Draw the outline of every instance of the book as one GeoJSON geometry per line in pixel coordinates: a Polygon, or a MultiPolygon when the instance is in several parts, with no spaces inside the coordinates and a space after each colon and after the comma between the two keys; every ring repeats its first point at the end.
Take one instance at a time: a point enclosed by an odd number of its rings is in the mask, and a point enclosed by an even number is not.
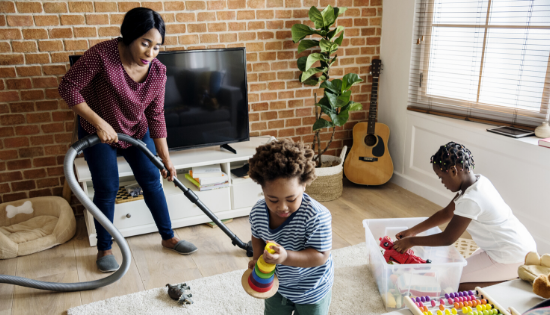
{"type": "Polygon", "coordinates": [[[197,178],[214,177],[221,176],[222,174],[221,168],[219,164],[214,164],[216,165],[209,165],[196,167],[192,167],[191,171],[192,173],[193,178],[197,178]]]}
{"type": "Polygon", "coordinates": [[[550,138],[544,138],[546,139],[541,139],[538,141],[538,145],[541,146],[545,147],[550,148],[550,138]]]}
{"type": "Polygon", "coordinates": [[[222,188],[229,187],[229,181],[227,180],[226,182],[213,184],[206,185],[202,185],[197,181],[189,174],[185,174],[185,178],[191,182],[193,184],[200,190],[198,191],[205,191],[222,188]]]}
{"type": "Polygon", "coordinates": [[[201,185],[208,185],[222,183],[226,182],[229,180],[229,176],[223,172],[222,171],[220,176],[219,176],[197,177],[190,169],[189,174],[190,176],[201,185]]]}

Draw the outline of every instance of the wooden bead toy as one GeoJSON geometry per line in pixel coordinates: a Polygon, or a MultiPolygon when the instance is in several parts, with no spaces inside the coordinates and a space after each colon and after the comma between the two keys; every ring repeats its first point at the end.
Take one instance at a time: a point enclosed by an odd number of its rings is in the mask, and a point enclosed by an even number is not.
{"type": "Polygon", "coordinates": [[[476,288],[476,291],[467,291],[446,293],[440,298],[417,297],[413,299],[407,296],[404,297],[405,304],[414,315],[429,315],[433,313],[436,315],[521,315],[512,307],[507,309],[503,308],[500,304],[490,297],[480,288],[476,288]],[[421,303],[430,301],[425,305],[421,303]],[[435,300],[438,299],[438,304],[435,300]]]}
{"type": "MultiPolygon", "coordinates": [[[[262,254],[258,259],[254,268],[246,270],[241,279],[242,286],[248,294],[256,298],[262,299],[266,299],[272,296],[277,292],[279,284],[277,276],[275,274],[276,265],[267,263],[265,261],[262,254]]],[[[272,254],[276,251],[270,247],[273,246],[278,246],[273,243],[267,243],[265,249],[265,250],[272,254]]]]}

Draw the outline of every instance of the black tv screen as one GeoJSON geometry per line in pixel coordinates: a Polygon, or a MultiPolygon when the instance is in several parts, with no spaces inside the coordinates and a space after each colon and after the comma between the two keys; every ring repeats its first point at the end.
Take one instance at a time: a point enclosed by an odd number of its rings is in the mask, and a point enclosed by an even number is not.
{"type": "Polygon", "coordinates": [[[245,48],[231,48],[229,49],[216,49],[162,52],[156,58],[167,67],[167,78],[165,96],[165,113],[168,147],[172,150],[176,150],[204,146],[219,145],[248,140],[249,136],[249,127],[246,70],[246,53],[245,48]]]}

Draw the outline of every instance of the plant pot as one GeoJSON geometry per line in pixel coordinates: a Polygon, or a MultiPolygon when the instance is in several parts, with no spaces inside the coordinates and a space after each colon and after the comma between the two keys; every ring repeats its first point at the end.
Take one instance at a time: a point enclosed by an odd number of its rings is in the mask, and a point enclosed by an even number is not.
{"type": "Polygon", "coordinates": [[[317,177],[306,189],[306,193],[314,199],[318,201],[331,201],[337,199],[342,195],[343,187],[343,166],[345,155],[347,150],[347,146],[344,146],[339,157],[327,155],[321,155],[321,162],[333,161],[331,162],[337,161],[339,165],[328,167],[316,168],[315,171],[317,177]]]}

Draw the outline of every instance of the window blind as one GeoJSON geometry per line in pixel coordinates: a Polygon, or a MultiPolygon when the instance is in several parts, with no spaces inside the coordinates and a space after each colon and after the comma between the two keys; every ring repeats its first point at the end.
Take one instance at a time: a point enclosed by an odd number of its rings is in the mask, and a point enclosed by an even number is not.
{"type": "Polygon", "coordinates": [[[550,0],[419,0],[416,5],[413,46],[411,61],[408,109],[501,125],[536,126],[549,114],[550,80],[550,0]]]}

